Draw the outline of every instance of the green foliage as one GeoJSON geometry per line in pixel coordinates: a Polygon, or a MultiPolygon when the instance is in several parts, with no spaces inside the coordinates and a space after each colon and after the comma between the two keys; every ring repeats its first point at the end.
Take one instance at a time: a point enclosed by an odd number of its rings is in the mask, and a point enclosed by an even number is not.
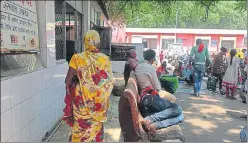
{"type": "Polygon", "coordinates": [[[112,20],[119,23],[119,24],[123,23],[127,24],[127,27],[152,28],[174,28],[175,26],[178,28],[201,28],[224,29],[247,29],[247,20],[246,1],[227,1],[209,0],[187,1],[158,0],[150,1],[128,0],[125,1],[121,0],[116,1],[106,1],[106,5],[111,19],[112,20]],[[176,23],[176,14],[177,16],[177,26],[176,23]]]}

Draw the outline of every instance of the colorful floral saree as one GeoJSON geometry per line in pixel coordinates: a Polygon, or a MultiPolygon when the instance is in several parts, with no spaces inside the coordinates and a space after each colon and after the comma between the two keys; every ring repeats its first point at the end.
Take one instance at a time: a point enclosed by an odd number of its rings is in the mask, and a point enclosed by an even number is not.
{"type": "Polygon", "coordinates": [[[70,95],[67,94],[65,98],[66,107],[64,109],[64,115],[63,119],[67,124],[71,126],[72,130],[72,134],[71,139],[72,142],[103,142],[103,124],[107,119],[107,113],[109,105],[109,97],[112,91],[113,87],[113,78],[110,60],[107,56],[101,53],[97,49],[97,44],[99,44],[100,40],[99,34],[95,30],[91,30],[86,33],[84,38],[85,46],[85,52],[79,54],[75,54],[72,58],[69,64],[69,67],[75,70],[77,74],[79,81],[75,87],[72,86],[71,90],[70,95]]]}

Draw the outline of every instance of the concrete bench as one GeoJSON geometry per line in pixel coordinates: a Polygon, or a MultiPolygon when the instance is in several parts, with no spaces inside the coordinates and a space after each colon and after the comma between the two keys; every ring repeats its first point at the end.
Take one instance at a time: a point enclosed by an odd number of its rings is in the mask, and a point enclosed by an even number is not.
{"type": "Polygon", "coordinates": [[[157,142],[167,140],[180,140],[181,142],[185,142],[185,138],[181,129],[179,125],[176,125],[161,129],[157,130],[156,134],[152,135],[144,131],[142,126],[140,122],[143,118],[140,112],[138,107],[138,103],[139,99],[138,90],[135,74],[131,72],[129,80],[125,90],[124,91],[119,101],[119,118],[121,130],[123,135],[124,139],[125,142],[129,142],[148,141],[155,141],[157,142]]]}

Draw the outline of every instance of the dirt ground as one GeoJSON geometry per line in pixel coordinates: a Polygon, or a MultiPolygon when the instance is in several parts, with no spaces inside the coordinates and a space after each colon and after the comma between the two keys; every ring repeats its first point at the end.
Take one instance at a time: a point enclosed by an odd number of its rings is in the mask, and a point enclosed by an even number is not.
{"type": "MultiPolygon", "coordinates": [[[[203,89],[202,93],[200,97],[194,97],[189,94],[192,92],[192,87],[188,86],[184,84],[180,84],[176,94],[175,95],[177,98],[177,103],[183,108],[183,112],[185,116],[185,120],[180,125],[186,138],[186,142],[240,142],[239,133],[241,129],[246,123],[246,121],[238,117],[243,114],[247,114],[247,104],[243,104],[239,99],[235,100],[226,99],[224,95],[214,94],[208,91],[203,89]]],[[[123,142],[123,139],[121,135],[121,131],[118,119],[118,107],[119,97],[111,96],[111,103],[108,116],[108,121],[104,124],[105,130],[105,142],[123,142]]],[[[55,133],[50,140],[50,142],[67,142],[69,137],[70,129],[67,125],[63,123],[55,133]]],[[[120,84],[124,84],[123,78],[121,74],[115,74],[116,82],[120,84]]]]}

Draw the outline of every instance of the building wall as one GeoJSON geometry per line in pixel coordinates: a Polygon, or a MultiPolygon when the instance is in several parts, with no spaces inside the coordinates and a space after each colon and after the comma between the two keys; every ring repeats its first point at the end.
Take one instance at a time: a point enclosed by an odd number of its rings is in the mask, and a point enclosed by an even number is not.
{"type": "MultiPolygon", "coordinates": [[[[64,80],[68,69],[68,65],[65,59],[57,61],[56,58],[56,51],[54,38],[55,36],[55,5],[54,1],[36,1],[39,29],[39,38],[41,54],[39,55],[45,68],[21,75],[5,78],[7,79],[1,79],[1,142],[41,142],[47,132],[49,132],[61,118],[63,114],[65,90],[64,80]],[[51,39],[54,43],[49,42],[51,39]]],[[[84,16],[83,21],[84,32],[90,29],[89,18],[89,9],[90,1],[66,1],[81,13],[82,11],[84,16]]]]}
{"type": "MultiPolygon", "coordinates": [[[[237,48],[243,48],[244,36],[245,35],[232,35],[232,33],[231,33],[228,35],[209,34],[208,35],[204,34],[185,34],[177,33],[176,36],[177,39],[182,39],[183,41],[182,44],[184,49],[190,50],[195,44],[195,40],[198,38],[209,39],[209,51],[213,52],[217,52],[219,50],[221,42],[222,37],[232,37],[236,38],[236,42],[233,43],[235,43],[234,47],[237,48]],[[212,45],[212,40],[216,40],[217,42],[217,44],[216,45],[212,45]],[[186,40],[183,40],[184,38],[186,40]]],[[[151,34],[145,33],[134,33],[128,32],[127,35],[127,43],[130,42],[129,39],[132,39],[137,36],[145,38],[149,35],[156,35],[155,33],[149,33],[151,34]]],[[[167,36],[175,36],[175,34],[170,35],[172,34],[163,33],[162,35],[166,37],[167,36]]],[[[149,40],[149,44],[149,48],[151,48],[151,44],[154,45],[154,43],[150,43],[151,42],[153,41],[149,40]]],[[[158,49],[163,45],[161,43],[158,49]]],[[[156,38],[155,38],[156,40],[158,39],[156,38]]],[[[160,34],[156,34],[158,35],[160,34]]],[[[165,39],[164,37],[163,39],[165,39]]]]}

